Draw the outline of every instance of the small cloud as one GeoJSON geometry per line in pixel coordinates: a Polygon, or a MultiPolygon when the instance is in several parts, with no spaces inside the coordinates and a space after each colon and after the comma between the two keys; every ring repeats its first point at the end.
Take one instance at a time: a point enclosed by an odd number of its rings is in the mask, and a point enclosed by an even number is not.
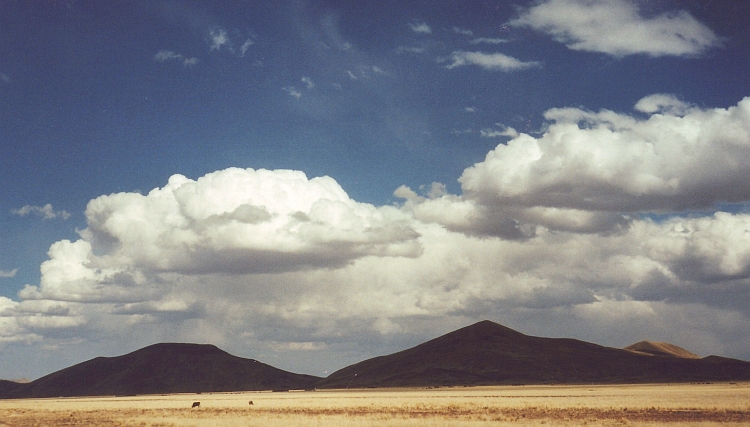
{"type": "Polygon", "coordinates": [[[302,95],[302,93],[294,87],[292,86],[288,86],[281,89],[285,91],[290,95],[298,99],[300,99],[302,95]]]}
{"type": "Polygon", "coordinates": [[[31,214],[33,214],[43,219],[44,220],[48,220],[60,218],[63,220],[67,220],[71,215],[66,210],[56,211],[54,210],[51,204],[47,204],[41,207],[37,206],[26,205],[19,209],[12,210],[11,213],[20,216],[25,216],[31,214]]]}
{"type": "Polygon", "coordinates": [[[210,31],[209,38],[210,36],[210,50],[220,50],[224,46],[228,46],[229,42],[229,38],[225,29],[218,28],[210,31]]]}
{"type": "Polygon", "coordinates": [[[198,58],[194,57],[188,58],[181,54],[170,50],[161,50],[155,54],[154,59],[159,62],[176,61],[182,61],[184,66],[193,66],[198,63],[198,58]]]}
{"type": "Polygon", "coordinates": [[[387,74],[386,71],[385,71],[379,67],[375,66],[372,66],[372,71],[377,74],[387,74]]]}
{"type": "Polygon", "coordinates": [[[251,39],[247,39],[240,48],[240,57],[244,57],[245,54],[251,45],[252,46],[255,42],[251,39]]]}
{"type": "Polygon", "coordinates": [[[462,66],[469,65],[477,65],[484,69],[494,71],[504,71],[521,70],[531,68],[540,67],[542,63],[536,62],[525,62],[509,56],[499,53],[468,52],[464,51],[457,51],[452,53],[451,57],[452,63],[445,67],[451,69],[462,66]]]}
{"type": "Polygon", "coordinates": [[[433,182],[430,186],[420,185],[419,189],[423,192],[428,199],[436,199],[448,194],[447,189],[445,184],[437,182],[433,182]]]}
{"type": "Polygon", "coordinates": [[[397,54],[410,53],[417,54],[421,54],[425,52],[425,49],[420,47],[399,46],[401,47],[396,48],[396,52],[397,54]]]}
{"type": "Polygon", "coordinates": [[[493,44],[495,45],[500,44],[507,43],[510,41],[506,39],[496,38],[476,38],[472,40],[469,42],[474,45],[479,44],[493,44]]]}
{"type": "Polygon", "coordinates": [[[508,127],[502,130],[494,129],[486,129],[480,130],[480,136],[486,138],[507,137],[514,138],[518,136],[519,134],[514,128],[508,127]]]}
{"type": "Polygon", "coordinates": [[[307,77],[302,77],[301,81],[306,84],[307,90],[310,90],[314,88],[315,86],[315,85],[311,78],[307,77]]]}
{"type": "Polygon", "coordinates": [[[323,350],[327,348],[327,344],[320,342],[287,342],[269,341],[265,343],[267,347],[273,351],[319,351],[323,350]]]}
{"type": "Polygon", "coordinates": [[[2,82],[4,84],[10,84],[11,82],[11,80],[9,76],[3,73],[0,73],[0,82],[2,82]]]}
{"type": "Polygon", "coordinates": [[[473,113],[477,112],[477,108],[475,107],[466,107],[465,106],[464,111],[468,113],[473,113]]]}
{"type": "Polygon", "coordinates": [[[347,75],[353,80],[358,80],[358,78],[351,70],[347,70],[347,75]]]}
{"type": "Polygon", "coordinates": [[[655,94],[646,97],[638,101],[635,106],[635,110],[645,113],[651,114],[658,113],[680,116],[684,115],[692,109],[691,105],[680,100],[674,96],[669,94],[655,94]]]}
{"type": "Polygon", "coordinates": [[[454,26],[452,29],[453,32],[457,34],[469,36],[473,36],[473,31],[468,29],[464,29],[459,27],[454,26]]]}
{"type": "Polygon", "coordinates": [[[11,278],[15,276],[17,274],[18,270],[17,268],[9,271],[4,270],[0,270],[0,278],[11,278]]]}
{"type": "Polygon", "coordinates": [[[173,51],[167,50],[161,50],[155,55],[154,59],[157,61],[161,62],[165,62],[171,60],[182,59],[183,57],[184,56],[173,51]]]}
{"type": "Polygon", "coordinates": [[[409,24],[409,25],[412,31],[423,34],[430,34],[433,32],[432,31],[429,25],[424,22],[419,21],[415,21],[409,24]]]}

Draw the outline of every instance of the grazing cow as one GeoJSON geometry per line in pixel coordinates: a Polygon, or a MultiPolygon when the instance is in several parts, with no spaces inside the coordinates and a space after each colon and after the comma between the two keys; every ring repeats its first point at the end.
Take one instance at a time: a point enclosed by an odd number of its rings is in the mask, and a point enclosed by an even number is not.
{"type": "Polygon", "coordinates": [[[253,401],[251,401],[253,400],[249,401],[249,405],[254,405],[253,401]]]}
{"type": "Polygon", "coordinates": [[[198,401],[192,403],[192,407],[191,408],[199,407],[200,406],[200,402],[198,401]]]}

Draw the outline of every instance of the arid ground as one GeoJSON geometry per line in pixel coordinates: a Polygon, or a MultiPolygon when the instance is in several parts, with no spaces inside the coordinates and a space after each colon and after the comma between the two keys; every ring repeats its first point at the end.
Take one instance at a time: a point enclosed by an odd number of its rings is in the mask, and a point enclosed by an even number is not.
{"type": "Polygon", "coordinates": [[[717,383],[713,384],[660,384],[656,385],[456,387],[425,389],[352,390],[267,393],[257,392],[114,397],[0,400],[0,427],[55,426],[229,426],[280,426],[444,426],[575,425],[750,425],[750,383],[717,383]],[[201,402],[199,407],[191,408],[193,402],[201,402]]]}

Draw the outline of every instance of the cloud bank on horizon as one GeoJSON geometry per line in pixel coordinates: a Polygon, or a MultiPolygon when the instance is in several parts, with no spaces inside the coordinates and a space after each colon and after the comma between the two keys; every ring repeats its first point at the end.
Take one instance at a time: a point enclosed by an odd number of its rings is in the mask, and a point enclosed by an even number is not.
{"type": "MultiPolygon", "coordinates": [[[[471,118],[464,130],[444,134],[469,135],[494,144],[449,180],[418,186],[399,183],[390,202],[359,202],[336,177],[285,168],[223,167],[201,172],[194,180],[179,172],[147,191],[112,191],[86,200],[85,221],[73,237],[55,240],[41,265],[38,284],[25,283],[14,296],[0,296],[0,352],[23,356],[25,349],[52,352],[72,347],[123,348],[122,336],[143,345],[156,341],[211,342],[240,354],[244,350],[269,363],[314,374],[431,337],[486,317],[535,335],[564,336],[623,345],[642,339],[670,340],[693,351],[750,358],[750,159],[750,92],[733,104],[713,106],[673,91],[653,90],[638,97],[628,110],[548,104],[536,122],[507,115],[500,123],[474,95],[465,97],[456,111],[471,118]],[[309,354],[319,355],[317,361],[301,362],[309,354]]],[[[631,56],[641,61],[694,61],[731,44],[685,10],[644,10],[631,1],[548,0],[530,3],[494,25],[494,35],[463,22],[432,23],[427,15],[408,16],[400,22],[403,40],[393,40],[387,62],[349,38],[331,14],[310,25],[297,15],[295,23],[321,58],[344,55],[334,73],[319,76],[311,70],[273,78],[273,97],[307,119],[325,121],[353,105],[354,94],[335,105],[332,94],[348,92],[352,84],[365,85],[367,105],[388,105],[384,122],[396,141],[421,141],[437,129],[415,130],[422,119],[377,98],[377,86],[404,74],[397,61],[412,61],[446,75],[505,78],[554,69],[556,59],[513,48],[523,32],[552,39],[552,48],[615,58],[614,68],[631,56]],[[437,38],[450,36],[464,44],[449,45],[437,38]],[[413,128],[403,121],[416,117],[413,128]]],[[[229,30],[210,22],[203,33],[205,58],[182,46],[151,51],[147,60],[159,66],[173,62],[186,73],[226,60],[221,54],[247,60],[253,69],[265,68],[271,59],[251,56],[264,45],[262,32],[229,30]]],[[[71,219],[68,211],[20,203],[9,210],[14,218],[71,219]]],[[[20,268],[0,263],[0,281],[15,279],[20,268]]]]}

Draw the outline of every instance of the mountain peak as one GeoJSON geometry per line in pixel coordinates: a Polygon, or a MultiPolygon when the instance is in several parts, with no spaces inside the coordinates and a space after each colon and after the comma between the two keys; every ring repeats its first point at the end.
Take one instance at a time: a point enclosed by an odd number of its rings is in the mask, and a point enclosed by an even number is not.
{"type": "Polygon", "coordinates": [[[175,353],[199,355],[200,354],[206,355],[207,354],[229,354],[214,345],[210,344],[180,343],[157,343],[135,351],[132,353],[141,352],[146,353],[153,352],[162,354],[167,353],[175,353]]]}
{"type": "Polygon", "coordinates": [[[488,320],[484,320],[462,328],[445,335],[446,336],[465,336],[474,339],[478,338],[499,337],[515,338],[526,337],[526,335],[500,324],[488,320]]]}
{"type": "Polygon", "coordinates": [[[168,393],[236,391],[255,390],[284,390],[311,387],[322,378],[288,372],[254,360],[234,356],[211,344],[169,343],[158,343],[121,356],[95,358],[53,373],[27,384],[0,383],[0,397],[42,397],[65,396],[122,395],[168,393]]]}

